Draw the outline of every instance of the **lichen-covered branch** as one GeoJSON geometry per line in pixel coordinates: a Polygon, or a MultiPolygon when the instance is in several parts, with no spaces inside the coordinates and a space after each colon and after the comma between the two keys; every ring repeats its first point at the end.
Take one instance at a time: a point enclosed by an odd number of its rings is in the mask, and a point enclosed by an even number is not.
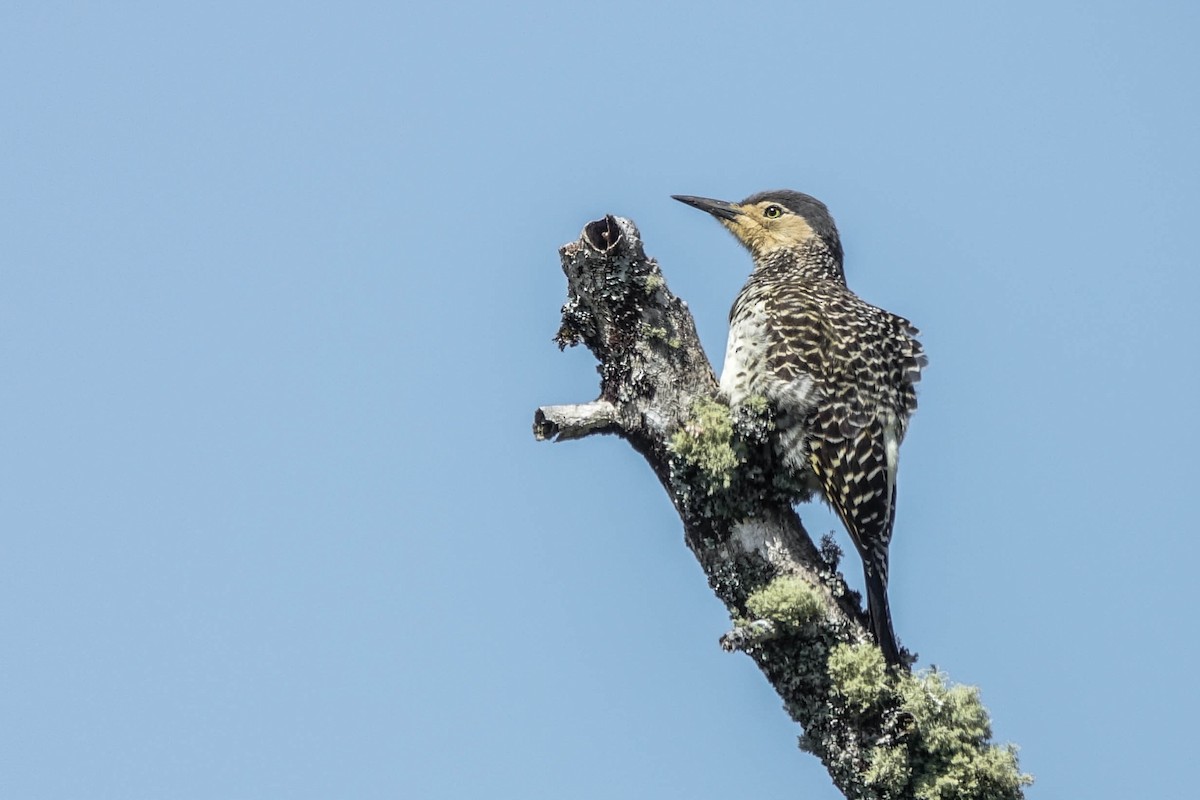
{"type": "Polygon", "coordinates": [[[541,407],[535,414],[534,432],[538,439],[571,440],[597,433],[619,434],[646,458],[682,518],[686,543],[702,566],[714,591],[728,608],[733,625],[720,645],[750,655],[779,694],[789,714],[803,727],[800,746],[820,758],[846,798],[941,800],[1020,798],[1030,777],[1019,772],[1014,748],[992,744],[989,718],[974,688],[950,685],[940,673],[889,670],[870,637],[858,595],[848,588],[837,571],[839,552],[832,542],[814,545],[792,506],[809,496],[807,486],[791,482],[772,462],[773,414],[765,402],[732,412],[717,396],[717,384],[685,303],[670,292],[656,262],[645,256],[638,229],[627,219],[611,216],[587,224],[579,238],[559,251],[569,290],[557,339],[560,347],[584,343],[600,362],[600,398],[590,403],[541,407]]]}

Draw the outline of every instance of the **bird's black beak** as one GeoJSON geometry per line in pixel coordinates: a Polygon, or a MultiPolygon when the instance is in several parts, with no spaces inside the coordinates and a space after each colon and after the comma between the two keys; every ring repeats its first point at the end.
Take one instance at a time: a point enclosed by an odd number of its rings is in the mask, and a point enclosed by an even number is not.
{"type": "Polygon", "coordinates": [[[672,198],[706,212],[720,219],[734,219],[742,213],[738,207],[731,203],[725,201],[693,196],[673,195],[672,198]]]}

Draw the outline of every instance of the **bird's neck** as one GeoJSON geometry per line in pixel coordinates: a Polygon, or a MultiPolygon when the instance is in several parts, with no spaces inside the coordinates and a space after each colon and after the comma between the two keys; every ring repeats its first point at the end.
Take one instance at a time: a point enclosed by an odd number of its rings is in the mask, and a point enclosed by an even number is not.
{"type": "Polygon", "coordinates": [[[814,239],[795,247],[779,247],[765,253],[755,254],[755,267],[754,278],[769,280],[800,280],[816,282],[829,281],[845,286],[845,278],[841,260],[820,241],[814,239]]]}

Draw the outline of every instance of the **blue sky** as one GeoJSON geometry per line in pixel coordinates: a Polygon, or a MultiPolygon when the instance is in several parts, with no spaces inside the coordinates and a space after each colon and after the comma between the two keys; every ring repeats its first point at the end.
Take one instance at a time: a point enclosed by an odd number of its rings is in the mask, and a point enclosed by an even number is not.
{"type": "MultiPolygon", "coordinates": [[[[1197,435],[1196,223],[1200,213],[1200,10],[1192,3],[779,4],[613,2],[606,4],[203,4],[8,4],[0,13],[0,481],[0,796],[16,798],[689,798],[838,796],[750,660],[716,647],[727,621],[687,549],[668,501],[639,457],[617,439],[539,446],[529,434],[534,407],[595,397],[592,356],[552,345],[564,289],[556,249],[605,212],[633,217],[675,291],[690,303],[708,353],[720,360],[728,306],[749,269],[749,260],[713,220],[668,199],[675,192],[732,199],[787,186],[826,200],[840,226],[852,288],[920,325],[931,360],[903,459],[891,595],[900,639],[956,679],[981,686],[1000,740],[1019,743],[1037,797],[1188,796],[1197,708],[1195,618],[1197,435]]],[[[814,534],[837,526],[824,508],[802,509],[814,534]]]]}

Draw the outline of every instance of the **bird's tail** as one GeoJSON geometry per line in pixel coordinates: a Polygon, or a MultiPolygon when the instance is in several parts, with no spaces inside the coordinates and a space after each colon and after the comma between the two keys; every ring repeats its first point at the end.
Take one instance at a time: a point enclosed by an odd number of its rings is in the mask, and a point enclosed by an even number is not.
{"type": "Polygon", "coordinates": [[[886,572],[881,574],[879,570],[864,566],[870,624],[874,637],[881,650],[888,665],[897,666],[903,664],[893,628],[887,594],[886,572]]]}

